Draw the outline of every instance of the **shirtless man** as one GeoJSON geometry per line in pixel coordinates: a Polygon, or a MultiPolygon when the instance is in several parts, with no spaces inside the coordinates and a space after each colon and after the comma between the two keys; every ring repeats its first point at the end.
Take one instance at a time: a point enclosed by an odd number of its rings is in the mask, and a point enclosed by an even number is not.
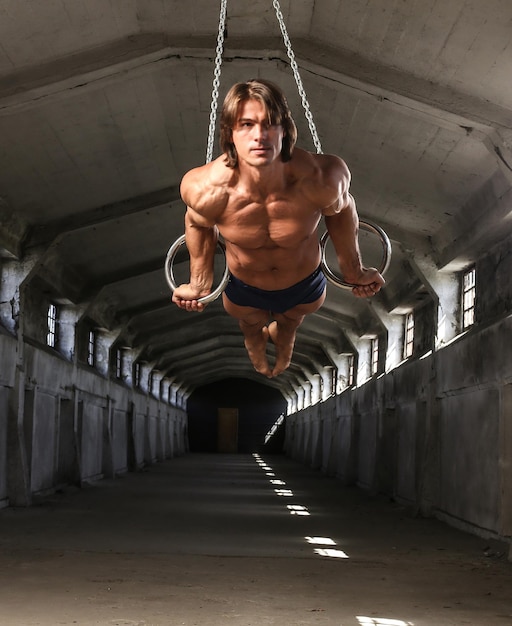
{"type": "Polygon", "coordinates": [[[225,98],[220,123],[222,156],[185,174],[181,184],[181,195],[187,206],[185,221],[186,244],[190,255],[190,282],[179,286],[173,293],[173,303],[187,311],[202,311],[205,306],[197,301],[212,290],[214,257],[218,233],[224,238],[230,280],[223,294],[223,302],[226,312],[238,320],[250,360],[257,371],[269,378],[279,375],[290,365],[297,331],[305,316],[319,309],[324,302],[326,282],[320,267],[321,256],[317,228],[323,215],[345,282],[356,285],[351,292],[358,297],[371,297],[381,289],[384,279],[376,269],[362,267],[358,241],[358,219],[354,198],[349,194],[350,173],[344,161],[337,156],[314,154],[295,147],[297,131],[284,95],[278,87],[268,81],[259,79],[233,85],[225,98]],[[268,363],[266,348],[269,338],[276,346],[276,358],[273,368],[268,363]]]}

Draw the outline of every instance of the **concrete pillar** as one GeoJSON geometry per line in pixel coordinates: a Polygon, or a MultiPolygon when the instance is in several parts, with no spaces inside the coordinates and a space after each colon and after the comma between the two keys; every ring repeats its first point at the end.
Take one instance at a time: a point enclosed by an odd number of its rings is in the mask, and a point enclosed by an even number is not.
{"type": "Polygon", "coordinates": [[[110,355],[110,349],[118,337],[120,332],[120,329],[109,331],[103,329],[99,329],[97,335],[97,347],[96,360],[95,364],[96,368],[103,376],[107,377],[109,374],[111,360],[110,355]]]}
{"type": "Polygon", "coordinates": [[[70,361],[75,360],[76,354],[76,330],[77,324],[84,314],[87,304],[81,305],[65,305],[60,307],[59,312],[58,324],[59,336],[59,351],[70,361]]]}
{"type": "Polygon", "coordinates": [[[310,380],[311,390],[311,404],[314,405],[319,402],[322,398],[321,385],[321,376],[318,374],[313,375],[310,380]]]}
{"type": "Polygon", "coordinates": [[[23,304],[27,285],[27,278],[37,264],[38,258],[34,255],[21,260],[7,260],[2,265],[2,278],[0,292],[0,319],[4,327],[10,332],[17,337],[16,361],[12,364],[14,368],[14,382],[8,405],[7,428],[7,491],[10,504],[16,506],[29,506],[32,500],[30,484],[30,456],[27,445],[24,420],[25,414],[25,385],[24,314],[23,304]]]}
{"type": "Polygon", "coordinates": [[[15,335],[21,322],[23,291],[27,283],[27,279],[31,274],[32,270],[36,267],[39,257],[35,255],[27,257],[20,261],[8,259],[3,261],[1,269],[0,300],[0,319],[4,327],[9,331],[15,335]]]}
{"type": "Polygon", "coordinates": [[[347,337],[357,352],[358,357],[357,360],[357,370],[354,374],[354,383],[358,386],[362,384],[370,378],[371,344],[370,339],[360,336],[348,329],[344,332],[346,332],[347,337]]]}
{"type": "Polygon", "coordinates": [[[156,369],[152,369],[151,372],[152,384],[149,390],[150,395],[160,400],[163,396],[161,395],[162,391],[162,382],[164,378],[165,374],[161,371],[156,369]]]}
{"type": "Polygon", "coordinates": [[[109,396],[107,396],[107,406],[105,410],[105,416],[103,422],[103,443],[102,452],[103,456],[102,461],[102,472],[105,477],[110,478],[115,478],[115,473],[112,440],[112,426],[115,400],[109,396]]]}
{"type": "Polygon", "coordinates": [[[32,498],[30,486],[30,461],[24,429],[25,400],[25,373],[21,368],[17,368],[14,387],[11,394],[8,406],[7,429],[7,492],[10,506],[31,506],[32,498]]]}
{"type": "MultiPolygon", "coordinates": [[[[500,413],[500,451],[499,464],[501,472],[501,503],[500,510],[501,514],[500,527],[499,531],[502,536],[512,536],[512,384],[507,384],[502,387],[500,413]]],[[[509,560],[512,561],[512,544],[510,544],[509,551],[509,560]]]]}
{"type": "Polygon", "coordinates": [[[385,331],[387,335],[387,345],[384,371],[388,372],[399,364],[402,360],[402,354],[404,327],[403,315],[390,314],[378,300],[368,300],[367,303],[370,311],[374,317],[385,331]]]}
{"type": "Polygon", "coordinates": [[[430,294],[437,307],[437,323],[435,339],[435,348],[437,349],[455,337],[460,332],[460,286],[457,274],[439,271],[430,254],[420,252],[408,253],[411,266],[430,294]]]}

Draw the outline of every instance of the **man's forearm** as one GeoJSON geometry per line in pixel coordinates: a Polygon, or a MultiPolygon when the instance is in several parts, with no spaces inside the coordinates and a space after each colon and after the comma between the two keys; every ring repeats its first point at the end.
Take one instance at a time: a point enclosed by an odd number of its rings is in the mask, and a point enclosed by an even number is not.
{"type": "Polygon", "coordinates": [[[190,284],[201,290],[211,289],[213,281],[214,269],[214,258],[218,236],[218,232],[216,227],[207,227],[199,226],[187,222],[185,227],[186,243],[190,257],[190,284]]]}
{"type": "Polygon", "coordinates": [[[355,282],[361,275],[363,269],[359,247],[358,237],[359,223],[357,212],[353,198],[350,196],[350,203],[338,213],[334,215],[325,216],[325,221],[328,232],[335,249],[340,269],[344,279],[347,282],[355,282]]]}

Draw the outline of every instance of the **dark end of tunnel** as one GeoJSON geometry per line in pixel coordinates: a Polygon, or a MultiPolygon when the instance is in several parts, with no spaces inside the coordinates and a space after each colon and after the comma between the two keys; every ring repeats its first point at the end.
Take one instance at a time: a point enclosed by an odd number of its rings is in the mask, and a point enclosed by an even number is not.
{"type": "Polygon", "coordinates": [[[243,453],[264,452],[278,454],[283,452],[285,421],[276,426],[276,422],[286,413],[287,403],[280,392],[263,384],[242,378],[229,378],[196,389],[188,400],[189,442],[191,452],[220,452],[227,451],[243,453]],[[229,450],[223,449],[222,433],[221,416],[223,412],[231,414],[231,433],[227,433],[229,450]]]}

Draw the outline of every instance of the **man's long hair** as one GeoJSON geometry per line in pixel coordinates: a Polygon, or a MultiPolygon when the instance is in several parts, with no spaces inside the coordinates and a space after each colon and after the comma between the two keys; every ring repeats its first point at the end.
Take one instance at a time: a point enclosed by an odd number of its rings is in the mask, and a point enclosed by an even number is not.
{"type": "Polygon", "coordinates": [[[246,82],[237,83],[231,87],[225,98],[220,118],[220,146],[226,157],[225,162],[228,167],[235,168],[238,163],[238,156],[232,138],[232,132],[237,120],[241,104],[251,99],[260,101],[267,112],[269,124],[282,126],[284,131],[281,155],[281,160],[285,162],[290,160],[297,138],[297,130],[288,105],[285,95],[279,87],[270,81],[262,79],[253,79],[246,82]]]}

